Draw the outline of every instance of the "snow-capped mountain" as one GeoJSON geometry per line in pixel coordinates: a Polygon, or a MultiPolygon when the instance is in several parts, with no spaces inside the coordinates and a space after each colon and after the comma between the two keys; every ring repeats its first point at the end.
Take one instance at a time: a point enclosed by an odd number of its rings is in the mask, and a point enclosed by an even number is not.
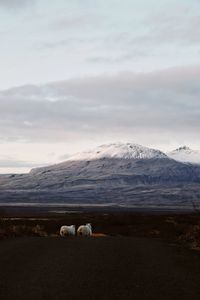
{"type": "Polygon", "coordinates": [[[200,164],[200,151],[198,150],[193,150],[186,146],[185,146],[178,148],[166,154],[170,157],[178,161],[182,162],[186,162],[196,164],[200,164]]]}
{"type": "Polygon", "coordinates": [[[101,146],[89,151],[71,156],[68,160],[61,163],[40,168],[33,169],[29,174],[5,175],[0,176],[0,202],[20,202],[27,203],[31,202],[36,203],[45,203],[96,204],[106,204],[110,203],[124,206],[129,205],[135,205],[139,207],[149,206],[160,207],[193,207],[192,201],[197,201],[200,203],[199,187],[200,181],[200,166],[198,165],[183,163],[170,158],[161,151],[130,143],[116,143],[101,146]]]}
{"type": "Polygon", "coordinates": [[[132,143],[114,143],[112,144],[108,144],[102,145],[91,150],[86,152],[78,153],[68,158],[68,161],[77,160],[96,160],[106,158],[127,159],[144,159],[163,158],[167,158],[167,155],[160,151],[155,149],[153,149],[136,144],[132,143]]]}

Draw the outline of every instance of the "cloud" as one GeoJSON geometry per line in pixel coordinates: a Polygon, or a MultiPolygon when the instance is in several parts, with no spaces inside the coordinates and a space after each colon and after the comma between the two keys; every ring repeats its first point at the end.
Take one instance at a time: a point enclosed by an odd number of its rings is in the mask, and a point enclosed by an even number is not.
{"type": "Polygon", "coordinates": [[[5,8],[13,9],[18,8],[25,7],[35,2],[35,0],[0,0],[0,6],[4,7],[5,8]]]}
{"type": "Polygon", "coordinates": [[[134,53],[128,54],[130,53],[123,53],[125,54],[116,55],[112,56],[114,55],[107,56],[109,55],[99,56],[93,56],[88,58],[87,61],[93,63],[108,63],[110,64],[129,61],[129,62],[133,59],[137,57],[137,54],[134,55],[134,53]]]}
{"type": "Polygon", "coordinates": [[[52,49],[62,47],[66,48],[67,47],[77,46],[95,42],[95,39],[91,38],[87,38],[73,37],[69,37],[64,39],[52,42],[44,42],[39,45],[38,49],[52,49]]]}
{"type": "Polygon", "coordinates": [[[86,14],[78,14],[70,16],[68,15],[57,19],[51,24],[50,29],[61,30],[72,29],[76,28],[75,29],[79,28],[81,29],[89,25],[94,25],[100,23],[98,22],[103,20],[100,15],[89,14],[85,13],[86,14]]]}
{"type": "Polygon", "coordinates": [[[15,158],[11,157],[3,156],[1,154],[0,159],[0,169],[5,168],[30,168],[39,166],[39,164],[37,163],[35,163],[28,161],[19,160],[15,158]]]}
{"type": "MultiPolygon", "coordinates": [[[[158,5],[152,0],[146,3],[146,0],[137,4],[130,1],[126,1],[122,4],[118,1],[112,1],[104,2],[94,1],[94,4],[90,1],[84,5],[79,1],[74,4],[67,4],[60,13],[54,15],[45,22],[45,36],[34,41],[35,49],[42,50],[42,54],[46,54],[44,61],[49,57],[48,65],[52,64],[50,55],[54,55],[55,61],[63,60],[64,67],[71,69],[72,76],[82,74],[84,69],[86,74],[97,73],[102,71],[109,72],[110,67],[116,71],[137,68],[137,69],[146,70],[158,69],[171,66],[178,64],[192,64],[198,61],[200,48],[200,16],[195,4],[190,5],[176,1],[171,6],[171,1],[166,0],[162,5],[158,5]]],[[[61,78],[57,73],[57,78],[61,78]]]]}
{"type": "Polygon", "coordinates": [[[89,20],[87,17],[88,16],[83,15],[83,16],[76,17],[72,17],[68,18],[67,17],[57,20],[54,24],[54,28],[57,29],[65,29],[73,27],[78,27],[88,25],[90,21],[89,20]]]}
{"type": "Polygon", "coordinates": [[[187,66],[146,73],[140,73],[124,72],[117,75],[109,76],[104,75],[49,83],[44,85],[29,85],[11,89],[0,92],[0,139],[10,141],[25,140],[31,142],[60,142],[91,138],[102,136],[109,138],[134,137],[138,143],[142,138],[145,144],[153,139],[159,144],[164,137],[174,141],[184,138],[195,139],[199,136],[200,124],[200,89],[199,85],[200,77],[200,66],[187,66]]]}
{"type": "Polygon", "coordinates": [[[200,16],[198,13],[194,14],[187,11],[179,14],[173,13],[168,16],[165,13],[161,14],[152,16],[149,20],[149,29],[146,34],[142,34],[129,40],[130,44],[138,44],[149,45],[159,43],[165,44],[185,45],[189,46],[193,45],[200,44],[199,38],[200,32],[200,16]]]}

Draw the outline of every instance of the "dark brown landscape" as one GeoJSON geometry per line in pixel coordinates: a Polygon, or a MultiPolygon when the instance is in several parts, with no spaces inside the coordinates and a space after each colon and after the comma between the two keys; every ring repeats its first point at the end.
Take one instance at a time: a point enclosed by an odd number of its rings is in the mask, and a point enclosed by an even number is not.
{"type": "Polygon", "coordinates": [[[200,294],[200,216],[197,212],[192,214],[160,213],[148,213],[121,211],[97,211],[85,210],[76,212],[74,208],[70,212],[63,214],[55,212],[48,212],[44,209],[21,209],[20,214],[14,209],[3,208],[1,212],[0,240],[0,299],[113,299],[198,299],[200,294]],[[59,230],[61,225],[70,224],[80,225],[90,221],[93,226],[94,236],[90,238],[70,237],[63,238],[59,237],[59,230]]]}

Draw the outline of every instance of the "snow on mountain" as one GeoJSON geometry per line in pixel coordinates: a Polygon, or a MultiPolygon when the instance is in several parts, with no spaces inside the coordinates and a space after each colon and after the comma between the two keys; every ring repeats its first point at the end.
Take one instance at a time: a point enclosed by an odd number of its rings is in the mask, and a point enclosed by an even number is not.
{"type": "Polygon", "coordinates": [[[175,208],[193,207],[193,201],[200,203],[199,189],[200,179],[200,166],[198,165],[183,163],[170,158],[165,154],[160,151],[130,143],[117,143],[99,146],[93,150],[75,155],[70,158],[66,161],[58,164],[40,168],[33,169],[29,174],[22,174],[0,176],[0,203],[8,202],[35,203],[63,203],[83,205],[99,204],[104,205],[110,204],[126,206],[154,208],[175,208]]]}
{"type": "Polygon", "coordinates": [[[198,150],[193,150],[186,146],[184,146],[179,148],[178,148],[166,154],[169,156],[169,157],[181,162],[186,162],[196,164],[200,164],[200,151],[198,150]]]}
{"type": "Polygon", "coordinates": [[[99,146],[92,150],[80,153],[78,153],[72,156],[67,159],[68,161],[77,160],[96,160],[105,158],[126,159],[144,159],[163,158],[167,158],[167,155],[162,152],[161,151],[145,147],[137,144],[131,143],[115,143],[111,144],[107,144],[99,146]]]}

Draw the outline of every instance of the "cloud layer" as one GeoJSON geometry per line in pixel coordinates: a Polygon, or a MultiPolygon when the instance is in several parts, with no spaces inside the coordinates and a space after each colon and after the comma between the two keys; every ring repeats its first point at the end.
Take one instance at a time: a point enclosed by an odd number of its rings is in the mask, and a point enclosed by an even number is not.
{"type": "Polygon", "coordinates": [[[200,66],[188,66],[180,68],[174,68],[148,73],[136,73],[126,72],[111,76],[104,75],[50,83],[43,85],[27,85],[2,91],[0,95],[0,139],[10,141],[25,140],[31,142],[56,142],[66,140],[73,142],[73,139],[95,138],[100,135],[109,138],[119,138],[120,135],[138,141],[146,141],[146,145],[153,142],[161,145],[163,137],[172,143],[182,139],[190,141],[198,137],[200,128],[200,88],[199,84],[200,78],[200,66]]]}
{"type": "Polygon", "coordinates": [[[36,0],[0,0],[0,6],[7,8],[19,8],[24,7],[33,3],[36,0]]]}
{"type": "Polygon", "coordinates": [[[44,82],[88,76],[99,75],[103,73],[110,74],[116,74],[122,71],[149,72],[171,67],[195,64],[199,62],[200,50],[199,28],[200,22],[200,2],[195,0],[188,1],[172,0],[164,0],[160,3],[156,0],[126,0],[122,1],[114,0],[107,0],[81,1],[77,0],[71,1],[57,0],[59,1],[37,0],[0,0],[1,38],[1,51],[0,61],[3,74],[0,84],[0,89],[24,84],[28,82],[33,83],[44,82]],[[16,8],[20,8],[16,13],[16,8]]]}

